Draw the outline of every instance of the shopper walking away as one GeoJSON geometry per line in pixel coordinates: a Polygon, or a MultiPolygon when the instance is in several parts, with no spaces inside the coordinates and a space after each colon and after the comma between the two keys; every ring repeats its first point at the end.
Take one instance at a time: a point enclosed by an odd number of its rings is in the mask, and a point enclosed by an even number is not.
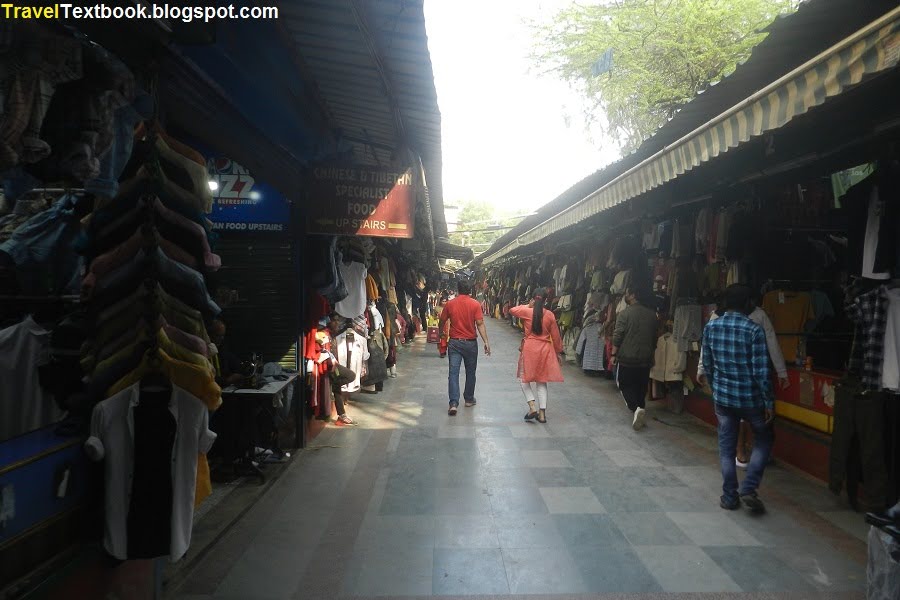
{"type": "Polygon", "coordinates": [[[511,309],[511,314],[523,321],[525,335],[520,351],[517,372],[529,409],[524,418],[529,422],[535,419],[541,423],[547,423],[546,414],[548,395],[548,382],[564,382],[561,366],[564,355],[562,341],[555,316],[550,310],[544,310],[544,299],[547,292],[542,290],[536,293],[528,305],[521,305],[511,309]],[[537,398],[539,412],[535,410],[535,390],[537,398]]]}
{"type": "Polygon", "coordinates": [[[725,292],[725,315],[709,323],[704,330],[702,343],[703,367],[711,383],[718,422],[718,435],[720,459],[723,479],[723,494],[719,501],[723,509],[734,510],[740,506],[741,501],[754,512],[761,513],[766,509],[756,493],[772,448],[773,437],[769,425],[773,418],[774,402],[771,389],[765,331],[748,317],[752,309],[750,289],[744,286],[732,285],[725,292]],[[749,423],[754,433],[754,443],[746,475],[739,489],[735,461],[739,426],[741,419],[749,423]]]}
{"type": "MultiPolygon", "coordinates": [[[[750,320],[760,326],[765,332],[768,355],[779,381],[779,386],[784,390],[790,386],[785,360],[773,325],[766,313],[759,305],[757,299],[753,297],[753,308],[749,315],[750,320]]],[[[750,450],[748,446],[749,426],[748,422],[742,421],[739,431],[735,463],[739,468],[746,469],[749,463],[750,450]]],[[[699,377],[705,375],[703,368],[703,357],[701,348],[700,360],[697,373],[699,377]]],[[[710,321],[717,319],[725,313],[724,308],[720,308],[711,315],[710,321]]]]}
{"type": "Polygon", "coordinates": [[[483,340],[485,355],[490,356],[491,352],[480,303],[471,296],[471,285],[466,281],[458,281],[458,296],[446,302],[439,319],[439,330],[443,331],[446,322],[449,321],[450,338],[448,345],[449,369],[449,380],[448,384],[449,402],[448,416],[456,416],[460,396],[459,377],[461,364],[465,363],[466,381],[463,395],[466,407],[472,407],[476,405],[475,391],[478,350],[476,330],[483,340]]]}
{"type": "Polygon", "coordinates": [[[646,426],[646,398],[656,345],[658,322],[655,310],[647,304],[643,293],[634,288],[628,288],[625,295],[627,307],[618,315],[612,341],[613,348],[611,354],[616,365],[616,381],[627,406],[633,413],[633,429],[639,430],[646,426]]]}

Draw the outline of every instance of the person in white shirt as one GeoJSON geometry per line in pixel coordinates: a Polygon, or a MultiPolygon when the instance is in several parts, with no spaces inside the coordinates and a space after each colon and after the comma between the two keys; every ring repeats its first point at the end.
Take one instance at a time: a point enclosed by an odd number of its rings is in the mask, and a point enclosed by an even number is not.
{"type": "MultiPolygon", "coordinates": [[[[765,333],[768,353],[778,379],[781,389],[789,388],[789,382],[785,360],[772,323],[768,316],[760,306],[756,305],[753,310],[748,316],[752,321],[760,326],[765,333]]],[[[749,450],[747,442],[749,425],[742,421],[739,432],[736,463],[739,468],[746,468],[749,461],[749,450]]],[[[697,374],[698,378],[704,375],[702,349],[697,374]]],[[[716,310],[710,317],[711,322],[720,316],[716,310]]]]}

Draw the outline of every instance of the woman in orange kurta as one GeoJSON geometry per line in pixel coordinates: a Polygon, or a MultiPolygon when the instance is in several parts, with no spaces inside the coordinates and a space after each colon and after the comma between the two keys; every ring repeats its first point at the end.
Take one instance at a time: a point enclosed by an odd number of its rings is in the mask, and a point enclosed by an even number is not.
{"type": "Polygon", "coordinates": [[[561,367],[563,345],[555,315],[549,310],[544,309],[544,291],[538,291],[528,305],[522,305],[510,309],[510,313],[523,321],[525,336],[521,349],[518,365],[517,373],[530,410],[524,417],[529,422],[535,419],[541,423],[546,423],[546,413],[548,394],[548,382],[563,382],[561,367]],[[535,411],[535,391],[537,396],[540,412],[535,411]]]}

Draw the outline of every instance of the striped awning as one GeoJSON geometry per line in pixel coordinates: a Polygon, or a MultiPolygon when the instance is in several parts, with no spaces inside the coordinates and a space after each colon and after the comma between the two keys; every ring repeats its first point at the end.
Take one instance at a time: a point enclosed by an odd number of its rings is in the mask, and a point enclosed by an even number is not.
{"type": "Polygon", "coordinates": [[[488,265],[519,247],[532,244],[614,206],[636,197],[669,181],[759,135],[780,128],[793,119],[862,81],[864,77],[895,67],[900,59],[900,6],[741,102],[614,179],[582,200],[519,236],[514,241],[483,260],[488,265]]]}

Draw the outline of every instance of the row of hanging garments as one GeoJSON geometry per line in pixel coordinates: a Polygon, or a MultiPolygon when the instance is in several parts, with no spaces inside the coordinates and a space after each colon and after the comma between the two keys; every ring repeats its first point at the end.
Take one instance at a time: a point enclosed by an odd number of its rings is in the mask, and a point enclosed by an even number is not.
{"type": "Polygon", "coordinates": [[[209,293],[207,278],[219,268],[221,259],[211,251],[210,224],[202,214],[208,207],[208,189],[203,158],[185,146],[171,143],[157,132],[148,132],[136,145],[116,197],[99,205],[89,217],[79,246],[87,265],[82,287],[90,334],[82,350],[82,368],[88,375],[87,395],[95,401],[86,451],[92,459],[104,462],[106,511],[104,545],[109,554],[120,559],[150,558],[168,555],[174,562],[183,556],[190,543],[194,507],[212,491],[206,457],[216,437],[209,429],[209,413],[221,404],[221,390],[216,381],[217,348],[211,344],[206,325],[222,312],[209,293]]]}

